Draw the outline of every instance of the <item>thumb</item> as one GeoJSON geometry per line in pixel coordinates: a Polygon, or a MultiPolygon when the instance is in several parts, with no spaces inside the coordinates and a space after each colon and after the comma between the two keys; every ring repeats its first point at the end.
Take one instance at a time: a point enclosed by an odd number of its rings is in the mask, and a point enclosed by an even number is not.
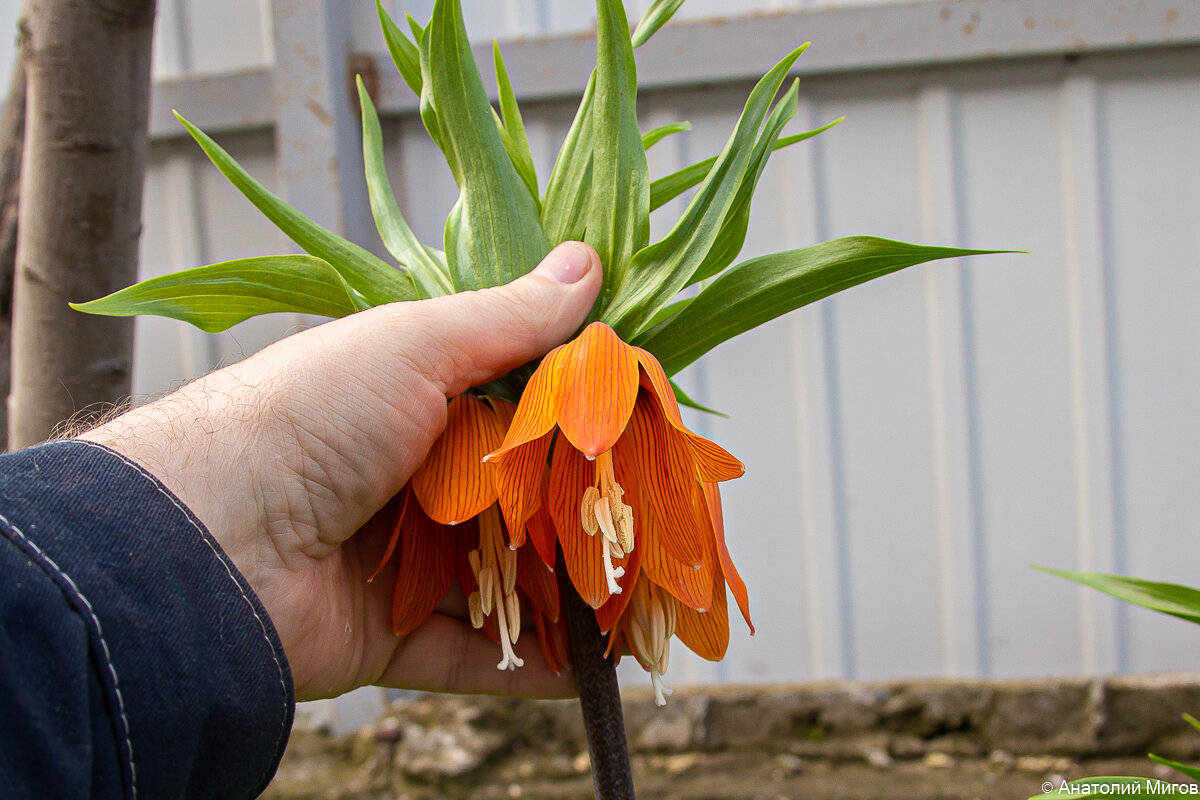
{"type": "Polygon", "coordinates": [[[480,384],[541,355],[568,339],[582,324],[597,297],[603,273],[598,256],[591,247],[580,242],[566,242],[553,249],[532,272],[503,286],[456,294],[396,307],[397,345],[405,347],[404,359],[446,396],[455,396],[470,386],[480,384]]]}

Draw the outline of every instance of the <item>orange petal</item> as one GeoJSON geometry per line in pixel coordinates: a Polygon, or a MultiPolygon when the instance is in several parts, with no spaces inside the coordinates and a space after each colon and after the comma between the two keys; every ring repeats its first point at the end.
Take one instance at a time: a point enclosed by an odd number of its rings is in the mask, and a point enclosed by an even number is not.
{"type": "Polygon", "coordinates": [[[568,632],[566,628],[565,618],[552,622],[541,614],[535,612],[534,617],[538,638],[545,662],[552,672],[560,673],[571,664],[568,632]]]}
{"type": "Polygon", "coordinates": [[[483,400],[473,394],[464,394],[451,399],[447,411],[447,424],[443,433],[435,442],[424,463],[413,476],[411,485],[425,512],[435,521],[444,524],[456,524],[469,519],[497,501],[497,492],[494,466],[481,463],[484,456],[499,446],[501,438],[496,415],[483,400]]]}
{"type": "Polygon", "coordinates": [[[541,437],[516,448],[501,453],[492,459],[496,466],[496,479],[501,509],[509,530],[516,531],[523,528],[540,504],[540,492],[547,466],[547,457],[555,433],[549,432],[541,437]]]}
{"type": "Polygon", "coordinates": [[[530,547],[522,547],[518,549],[517,581],[518,585],[528,598],[536,611],[555,622],[559,616],[559,599],[557,583],[553,572],[547,567],[534,549],[530,547]]]}
{"type": "Polygon", "coordinates": [[[750,617],[747,588],[733,562],[726,543],[723,520],[723,512],[718,485],[714,483],[705,483],[703,486],[706,502],[708,506],[722,571],[750,631],[753,636],[755,629],[750,617]]]}
{"type": "Polygon", "coordinates": [[[676,634],[685,645],[699,656],[711,661],[717,661],[724,657],[728,644],[730,632],[727,611],[727,603],[723,580],[716,574],[712,591],[712,606],[707,612],[701,613],[677,602],[676,634]]]}
{"type": "Polygon", "coordinates": [[[638,360],[642,368],[641,385],[652,393],[670,424],[685,435],[696,462],[699,478],[704,481],[723,481],[740,477],[745,471],[744,465],[721,447],[689,430],[682,421],[678,403],[667,376],[654,356],[644,349],[634,347],[638,360]]]}
{"type": "Polygon", "coordinates": [[[712,586],[715,567],[714,561],[706,558],[698,569],[683,564],[673,558],[655,541],[645,542],[642,565],[647,576],[685,605],[698,610],[708,608],[712,601],[712,586]]]}
{"type": "Polygon", "coordinates": [[[561,405],[558,411],[558,425],[572,445],[591,459],[610,450],[624,431],[638,393],[638,361],[633,348],[621,341],[612,329],[600,322],[594,322],[585,328],[577,339],[568,344],[561,363],[561,405]]]}
{"type": "Polygon", "coordinates": [[[549,476],[550,468],[543,468],[544,475],[541,490],[541,501],[536,510],[526,524],[527,531],[534,547],[546,566],[553,570],[557,557],[557,537],[553,522],[549,513],[550,506],[548,496],[549,476]]]}
{"type": "Polygon", "coordinates": [[[407,506],[411,499],[411,492],[408,486],[405,486],[397,502],[396,509],[396,514],[391,536],[381,559],[375,570],[367,580],[369,582],[373,581],[379,574],[390,560],[400,539],[407,506]]]}
{"type": "Polygon", "coordinates": [[[550,512],[562,549],[569,577],[581,597],[593,608],[599,608],[609,597],[603,562],[603,538],[600,534],[589,536],[583,529],[580,514],[580,505],[584,492],[593,482],[593,466],[579,452],[560,440],[553,453],[549,488],[550,512]]]}
{"type": "Polygon", "coordinates": [[[423,514],[416,502],[408,502],[406,506],[400,537],[400,562],[393,599],[393,624],[396,635],[407,635],[427,619],[446,594],[454,573],[453,564],[456,532],[450,528],[438,525],[423,514]]]}
{"type": "Polygon", "coordinates": [[[652,528],[659,538],[659,542],[675,560],[694,567],[701,563],[705,542],[703,538],[706,512],[698,503],[699,492],[691,454],[683,437],[667,423],[660,409],[647,393],[642,393],[630,421],[626,436],[621,439],[614,454],[618,482],[629,479],[625,476],[636,475],[641,514],[635,513],[635,548],[640,515],[643,519],[642,529],[652,528]]]}
{"type": "Polygon", "coordinates": [[[511,450],[546,435],[556,424],[560,403],[560,363],[569,345],[562,345],[546,355],[528,382],[500,447],[487,455],[486,459],[490,461],[511,450]]]}

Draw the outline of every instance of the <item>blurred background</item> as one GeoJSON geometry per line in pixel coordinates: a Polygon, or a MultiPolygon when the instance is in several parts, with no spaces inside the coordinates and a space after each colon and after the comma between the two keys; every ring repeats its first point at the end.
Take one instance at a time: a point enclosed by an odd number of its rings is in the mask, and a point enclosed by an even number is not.
{"type": "MultiPolygon", "coordinates": [[[[690,119],[694,131],[667,139],[650,152],[651,178],[719,152],[755,79],[798,43],[814,42],[798,63],[802,111],[788,133],[847,118],[833,130],[774,155],[758,192],[743,258],[844,235],[871,234],[931,244],[1031,251],[916,267],[818,303],[724,345],[681,375],[691,396],[729,416],[693,415],[689,422],[746,462],[747,476],[724,487],[730,548],[750,588],[755,638],[736,621],[727,659],[710,665],[676,645],[669,680],[676,684],[791,682],[833,678],[1006,677],[1190,670],[1199,662],[1200,638],[1183,625],[1034,571],[1030,564],[1112,572],[1195,585],[1200,557],[1200,355],[1200,7],[1184,2],[1093,3],[1082,0],[841,1],[689,0],[674,21],[639,52],[641,126],[690,119]]],[[[160,0],[141,277],[237,257],[295,250],[217,172],[169,114],[173,107],[211,134],[261,181],[317,220],[381,252],[367,209],[352,74],[362,73],[384,118],[390,173],[402,209],[423,240],[436,244],[457,191],[386,51],[370,1],[358,0],[160,0]]],[[[499,38],[520,98],[543,187],[593,61],[593,4],[584,0],[463,0],[466,20],[491,86],[490,40],[499,38]]],[[[135,393],[151,396],[319,320],[276,314],[212,336],[167,319],[138,318],[135,393]]],[[[373,712],[380,694],[369,690],[323,709],[345,725],[373,712]]],[[[433,2],[390,0],[388,11],[426,21],[433,2]]],[[[654,234],[662,235],[683,209],[684,197],[656,213],[654,234]]],[[[0,19],[16,20],[20,0],[0,0],[0,19]]],[[[11,37],[1,38],[0,70],[12,62],[11,37]]],[[[632,663],[622,679],[642,686],[646,675],[632,663]]],[[[626,0],[633,21],[647,0],[626,0]]]]}

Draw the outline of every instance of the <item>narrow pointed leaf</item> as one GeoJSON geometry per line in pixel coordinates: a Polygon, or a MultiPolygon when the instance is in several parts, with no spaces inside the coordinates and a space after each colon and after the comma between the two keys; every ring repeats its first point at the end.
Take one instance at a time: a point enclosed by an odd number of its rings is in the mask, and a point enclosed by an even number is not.
{"type": "Polygon", "coordinates": [[[728,419],[728,415],[705,406],[699,403],[686,394],[682,388],[672,379],[670,385],[677,402],[681,405],[692,409],[728,419]]]}
{"type": "Polygon", "coordinates": [[[1009,251],[970,250],[916,245],[873,237],[847,237],[804,248],[754,258],[727,269],[693,299],[691,303],[668,322],[634,337],[634,342],[656,355],[668,375],[674,374],[717,345],[741,333],[795,309],[848,288],[913,265],[932,260],[1009,251]]]}
{"type": "Polygon", "coordinates": [[[772,113],[752,153],[751,166],[741,183],[734,200],[708,254],[689,280],[689,285],[706,280],[733,263],[743,247],[748,229],[752,199],[760,177],[780,132],[785,124],[798,112],[798,80],[796,80],[772,113]]]}
{"type": "Polygon", "coordinates": [[[686,285],[711,248],[723,222],[736,199],[738,189],[751,166],[752,148],[778,90],[788,71],[805,47],[793,51],[762,78],[752,91],[738,122],[725,147],[677,224],[663,240],[638,251],[629,267],[628,280],[620,284],[620,293],[604,311],[601,317],[626,341],[639,330],[686,285]]]}
{"type": "Polygon", "coordinates": [[[632,36],[632,45],[636,48],[641,46],[653,36],[674,14],[682,5],[685,0],[654,0],[638,24],[632,36]]]}
{"type": "MultiPolygon", "coordinates": [[[[713,156],[651,182],[651,210],[655,210],[699,183],[704,179],[718,158],[713,156]]],[[[840,123],[845,118],[839,118],[816,129],[778,138],[773,147],[774,151],[813,137],[840,123]]]]}
{"type": "Polygon", "coordinates": [[[224,176],[286,235],[304,251],[328,262],[371,306],[389,302],[416,299],[417,293],[409,276],[387,264],[365,249],[337,235],[309,219],[298,210],[267,190],[264,186],[248,174],[229,154],[198,128],[176,113],[177,117],[224,176]]]}
{"type": "Polygon", "coordinates": [[[660,141],[668,136],[678,133],[692,130],[691,122],[685,121],[670,123],[655,127],[642,135],[643,149],[648,150],[660,141]]]}
{"type": "Polygon", "coordinates": [[[152,278],[91,302],[71,304],[72,308],[88,313],[111,316],[158,315],[191,323],[205,332],[217,333],[253,316],[270,313],[293,312],[333,317],[345,316],[361,309],[354,301],[351,290],[335,270],[323,260],[308,255],[281,255],[233,260],[152,278]]]}
{"type": "Polygon", "coordinates": [[[1167,795],[1171,793],[1171,784],[1154,779],[1138,777],[1103,776],[1085,778],[1072,781],[1063,785],[1058,785],[1050,792],[1033,796],[1028,800],[1049,800],[1053,798],[1064,798],[1068,800],[1084,800],[1088,798],[1105,798],[1117,795],[1135,794],[1148,795],[1160,794],[1167,795]]]}
{"type": "Polygon", "coordinates": [[[422,81],[419,50],[416,44],[409,39],[384,9],[380,0],[376,0],[377,12],[386,44],[393,61],[403,80],[418,97],[421,95],[422,81]]]}
{"type": "Polygon", "coordinates": [[[1151,753],[1147,757],[1156,763],[1169,767],[1197,781],[1200,781],[1200,767],[1193,766],[1166,759],[1151,753]]]}
{"type": "Polygon", "coordinates": [[[417,238],[402,215],[388,181],[383,152],[382,133],[377,113],[360,76],[357,81],[362,115],[364,164],[371,210],[382,241],[390,253],[406,268],[421,296],[427,298],[447,294],[453,291],[443,265],[437,261],[417,238]]]}
{"type": "Polygon", "coordinates": [[[1200,624],[1200,590],[1175,584],[1155,582],[1132,577],[1090,572],[1064,571],[1041,567],[1035,569],[1082,584],[1110,595],[1124,601],[1200,624]]]}
{"type": "Polygon", "coordinates": [[[597,60],[595,97],[592,110],[593,164],[584,240],[595,248],[605,269],[598,307],[603,308],[622,284],[633,254],[644,247],[648,240],[649,179],[645,153],[636,115],[637,77],[628,23],[620,0],[597,0],[597,60]]]}
{"type": "Polygon", "coordinates": [[[593,139],[592,108],[595,95],[597,73],[593,70],[574,119],[564,141],[549,179],[542,207],[542,222],[548,242],[553,246],[568,240],[582,240],[587,226],[586,222],[588,191],[591,183],[593,139]]]}
{"type": "Polygon", "coordinates": [[[539,197],[537,177],[532,154],[523,121],[512,85],[504,63],[498,43],[493,41],[493,49],[495,74],[497,82],[502,128],[507,134],[505,145],[514,166],[536,202],[539,197]]]}
{"type": "Polygon", "coordinates": [[[438,0],[422,43],[422,72],[425,77],[422,114],[430,110],[436,115],[441,145],[461,193],[447,223],[445,244],[449,271],[456,291],[504,284],[531,270],[549,250],[541,226],[537,205],[514,167],[495,124],[492,109],[474,60],[457,0],[438,0]]]}

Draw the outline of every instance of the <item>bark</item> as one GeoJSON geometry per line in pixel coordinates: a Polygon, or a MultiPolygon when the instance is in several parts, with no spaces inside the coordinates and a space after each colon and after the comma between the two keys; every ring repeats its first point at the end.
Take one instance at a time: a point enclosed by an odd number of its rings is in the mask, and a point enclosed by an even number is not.
{"type": "MultiPolygon", "coordinates": [[[[19,53],[14,63],[12,79],[3,115],[0,119],[0,396],[8,397],[10,387],[13,289],[15,274],[21,169],[25,122],[26,84],[24,68],[19,53]]],[[[0,450],[6,449],[8,420],[7,404],[0,404],[0,450]]]]}
{"type": "Polygon", "coordinates": [[[136,281],[149,106],[151,53],[155,0],[25,0],[21,21],[21,49],[27,76],[27,112],[14,304],[12,386],[9,401],[9,446],[16,449],[50,438],[60,424],[81,409],[123,401],[131,390],[133,320],[86,316],[68,309],[67,302],[92,300],[136,281]]]}

